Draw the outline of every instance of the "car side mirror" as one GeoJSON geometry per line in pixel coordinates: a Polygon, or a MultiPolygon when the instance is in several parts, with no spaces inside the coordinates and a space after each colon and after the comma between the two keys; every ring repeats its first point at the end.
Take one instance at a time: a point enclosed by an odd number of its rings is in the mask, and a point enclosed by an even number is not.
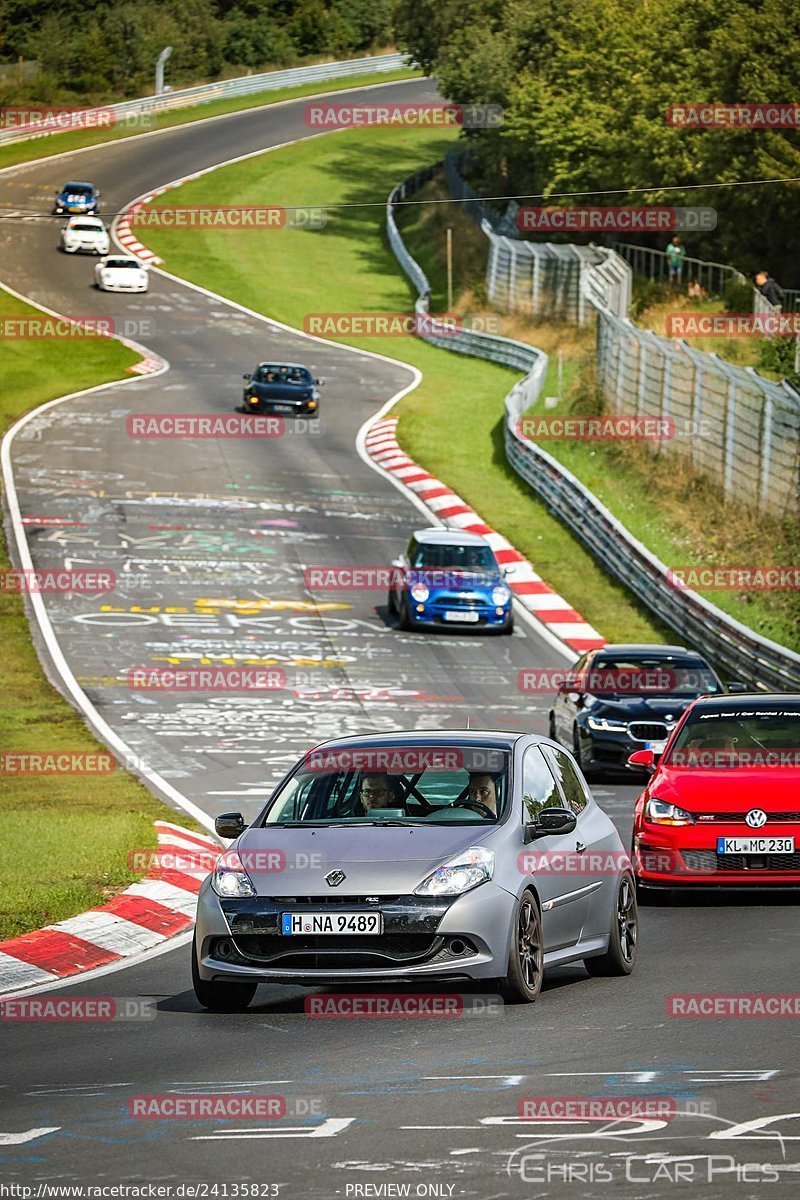
{"type": "Polygon", "coordinates": [[[626,767],[633,769],[643,769],[651,772],[655,770],[656,762],[656,756],[653,750],[649,749],[642,749],[634,752],[627,758],[626,767]]]}
{"type": "Polygon", "coordinates": [[[319,378],[314,380],[315,387],[316,386],[324,386],[325,381],[319,378]]]}
{"type": "Polygon", "coordinates": [[[252,374],[250,373],[243,373],[242,377],[244,381],[249,382],[252,380],[252,374]]]}
{"type": "Polygon", "coordinates": [[[238,812],[224,813],[217,817],[214,824],[216,833],[222,838],[229,840],[233,840],[237,838],[244,832],[247,827],[244,821],[242,814],[238,812]]]}
{"type": "Polygon", "coordinates": [[[574,813],[564,808],[553,807],[544,809],[539,814],[538,821],[526,823],[524,829],[524,840],[525,844],[545,836],[570,833],[576,829],[577,819],[574,813]]]}
{"type": "Polygon", "coordinates": [[[728,685],[728,692],[732,694],[737,693],[746,693],[750,690],[747,684],[741,681],[731,681],[728,685]]]}
{"type": "Polygon", "coordinates": [[[403,558],[399,557],[392,560],[390,565],[394,568],[402,569],[404,566],[403,558]]]}

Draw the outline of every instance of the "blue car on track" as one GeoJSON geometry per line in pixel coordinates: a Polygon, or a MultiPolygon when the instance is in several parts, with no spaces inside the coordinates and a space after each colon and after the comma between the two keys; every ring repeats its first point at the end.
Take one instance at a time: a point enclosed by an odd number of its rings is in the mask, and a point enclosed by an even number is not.
{"type": "Polygon", "coordinates": [[[399,627],[404,630],[432,627],[480,628],[506,634],[513,632],[512,593],[488,541],[476,534],[439,528],[417,530],[412,536],[405,553],[393,562],[388,598],[388,611],[397,616],[399,627]]]}
{"type": "Polygon", "coordinates": [[[98,203],[100,194],[95,185],[89,182],[77,182],[73,181],[66,183],[56,195],[53,211],[54,215],[66,213],[83,215],[92,214],[97,214],[99,210],[98,203]]]}

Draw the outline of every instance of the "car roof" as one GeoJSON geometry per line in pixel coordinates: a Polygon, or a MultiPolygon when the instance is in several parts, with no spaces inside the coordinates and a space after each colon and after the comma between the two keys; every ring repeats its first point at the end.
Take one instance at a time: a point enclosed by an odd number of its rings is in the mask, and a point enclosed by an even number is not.
{"type": "Polygon", "coordinates": [[[486,539],[480,535],[463,531],[437,528],[427,528],[414,531],[414,537],[418,543],[425,544],[456,545],[471,546],[480,545],[484,546],[488,545],[486,539]]]}
{"type": "Polygon", "coordinates": [[[656,656],[691,655],[697,657],[702,657],[701,653],[683,646],[658,644],[638,643],[608,643],[597,650],[596,654],[645,654],[656,656]]]}
{"type": "MultiPolygon", "coordinates": [[[[328,750],[351,747],[390,747],[397,745],[414,747],[432,745],[437,747],[455,745],[474,745],[511,750],[519,738],[532,736],[519,731],[446,729],[442,730],[426,730],[394,731],[388,733],[357,735],[334,739],[319,744],[315,749],[322,748],[328,750]]],[[[542,736],[541,741],[548,740],[542,736]]]]}
{"type": "Polygon", "coordinates": [[[80,181],[74,180],[66,182],[62,190],[71,187],[85,187],[93,189],[95,185],[93,183],[86,181],[80,181]]]}
{"type": "Polygon", "coordinates": [[[286,362],[274,359],[260,361],[257,365],[258,367],[267,366],[272,366],[280,368],[311,370],[305,364],[286,362]]]}
{"type": "Polygon", "coordinates": [[[101,218],[91,214],[83,215],[76,214],[69,218],[69,223],[77,222],[92,223],[99,227],[103,227],[103,222],[101,218]]]}
{"type": "Polygon", "coordinates": [[[736,711],[744,707],[758,707],[763,710],[779,709],[785,706],[790,706],[800,710],[800,693],[791,693],[751,692],[699,697],[692,706],[692,712],[699,708],[723,711],[736,711]]]}
{"type": "Polygon", "coordinates": [[[103,261],[118,260],[129,261],[133,261],[140,265],[143,265],[140,259],[134,255],[120,252],[107,255],[103,261]]]}

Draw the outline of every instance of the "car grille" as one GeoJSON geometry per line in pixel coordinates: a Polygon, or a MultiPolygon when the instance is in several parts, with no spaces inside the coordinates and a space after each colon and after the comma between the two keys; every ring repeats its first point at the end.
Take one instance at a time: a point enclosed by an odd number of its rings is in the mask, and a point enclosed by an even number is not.
{"type": "Polygon", "coordinates": [[[661,740],[666,740],[669,735],[670,731],[664,723],[652,722],[653,723],[639,722],[632,722],[629,727],[630,736],[635,740],[647,741],[652,740],[656,741],[661,740]]]}
{"type": "Polygon", "coordinates": [[[733,854],[720,855],[713,851],[694,851],[686,850],[681,852],[686,867],[690,870],[709,874],[717,872],[723,873],[728,872],[755,870],[778,871],[800,871],[800,853],[780,855],[755,855],[733,854]],[[755,861],[759,866],[752,866],[755,861]]]}
{"type": "MultiPolygon", "coordinates": [[[[745,824],[746,812],[734,813],[727,813],[718,812],[714,813],[696,813],[696,820],[705,823],[738,823],[745,824]]],[[[800,812],[796,811],[767,812],[767,823],[800,823],[800,812]]]]}
{"type": "Polygon", "coordinates": [[[252,962],[280,964],[285,967],[303,967],[312,969],[381,966],[393,964],[409,964],[435,956],[444,946],[444,938],[423,933],[370,936],[330,936],[323,939],[318,936],[294,936],[290,938],[276,934],[237,935],[233,943],[241,957],[252,962]]]}
{"type": "Polygon", "coordinates": [[[482,595],[463,594],[439,594],[435,600],[436,603],[445,607],[465,607],[469,608],[481,605],[486,605],[487,601],[482,595]]]}
{"type": "MultiPolygon", "coordinates": [[[[365,896],[339,895],[329,894],[312,896],[270,897],[270,902],[276,905],[293,905],[304,904],[329,907],[338,905],[349,908],[355,906],[375,903],[375,896],[369,897],[365,896]]],[[[397,895],[381,895],[377,897],[381,904],[391,904],[403,900],[413,900],[418,903],[418,898],[405,897],[397,895]]]]}

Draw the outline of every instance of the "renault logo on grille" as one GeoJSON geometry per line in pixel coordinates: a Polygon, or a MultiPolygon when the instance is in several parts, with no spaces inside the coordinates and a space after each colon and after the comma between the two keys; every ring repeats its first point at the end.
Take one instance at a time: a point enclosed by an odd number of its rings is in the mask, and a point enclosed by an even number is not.
{"type": "Polygon", "coordinates": [[[345,880],[346,876],[342,870],[337,869],[330,872],[324,877],[329,886],[333,887],[337,887],[345,880]]]}
{"type": "Polygon", "coordinates": [[[754,808],[747,813],[745,817],[745,821],[748,826],[752,828],[761,828],[767,823],[767,814],[761,809],[754,808]]]}

